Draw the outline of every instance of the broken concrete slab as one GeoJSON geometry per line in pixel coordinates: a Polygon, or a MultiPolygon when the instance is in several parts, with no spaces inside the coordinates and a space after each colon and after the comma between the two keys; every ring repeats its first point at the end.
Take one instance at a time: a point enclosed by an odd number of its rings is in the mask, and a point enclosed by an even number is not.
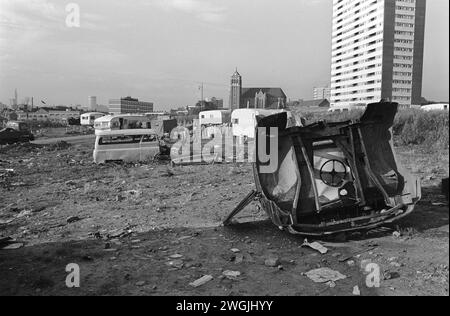
{"type": "Polygon", "coordinates": [[[278,267],[280,264],[280,259],[277,257],[270,257],[265,260],[265,265],[269,267],[278,267]]]}
{"type": "Polygon", "coordinates": [[[326,283],[330,281],[336,282],[337,281],[342,280],[347,278],[348,277],[344,275],[337,271],[333,270],[329,268],[318,268],[320,269],[315,269],[310,271],[306,273],[306,276],[316,283],[326,283]]]}

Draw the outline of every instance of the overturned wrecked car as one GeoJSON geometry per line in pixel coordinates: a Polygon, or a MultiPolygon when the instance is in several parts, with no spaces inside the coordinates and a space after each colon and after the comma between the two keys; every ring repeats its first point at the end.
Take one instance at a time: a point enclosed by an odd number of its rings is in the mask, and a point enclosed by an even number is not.
{"type": "MultiPolygon", "coordinates": [[[[308,126],[287,127],[287,113],[277,114],[260,119],[257,128],[265,128],[267,141],[272,137],[278,137],[278,165],[273,173],[262,172],[260,167],[264,165],[257,156],[253,166],[256,186],[256,190],[249,194],[224,221],[224,225],[230,225],[233,217],[255,199],[259,200],[262,207],[276,226],[296,234],[320,236],[359,230],[369,230],[395,221],[411,213],[421,197],[420,181],[414,178],[401,168],[395,156],[393,144],[392,126],[398,107],[396,103],[382,102],[369,105],[360,120],[344,122],[318,122],[308,126]],[[276,136],[270,134],[270,127],[279,129],[276,136]]],[[[256,139],[256,153],[261,145],[261,140],[256,139]]]]}

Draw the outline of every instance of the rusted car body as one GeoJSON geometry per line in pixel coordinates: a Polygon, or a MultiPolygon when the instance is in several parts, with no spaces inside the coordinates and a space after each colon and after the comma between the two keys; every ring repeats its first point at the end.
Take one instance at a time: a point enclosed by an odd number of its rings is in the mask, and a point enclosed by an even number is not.
{"type": "MultiPolygon", "coordinates": [[[[394,119],[397,112],[398,103],[371,103],[358,121],[338,122],[318,122],[309,126],[286,128],[287,116],[284,112],[261,119],[258,123],[258,128],[267,128],[267,137],[272,137],[269,132],[270,127],[278,127],[278,169],[272,173],[261,173],[260,168],[263,164],[257,159],[253,166],[257,190],[251,194],[236,209],[224,223],[229,224],[232,217],[254,198],[258,198],[263,208],[275,225],[292,233],[316,236],[326,235],[357,230],[368,230],[397,220],[411,213],[421,197],[420,181],[407,173],[399,164],[394,153],[392,129],[394,119]]],[[[256,145],[257,152],[260,144],[258,139],[256,145]]]]}

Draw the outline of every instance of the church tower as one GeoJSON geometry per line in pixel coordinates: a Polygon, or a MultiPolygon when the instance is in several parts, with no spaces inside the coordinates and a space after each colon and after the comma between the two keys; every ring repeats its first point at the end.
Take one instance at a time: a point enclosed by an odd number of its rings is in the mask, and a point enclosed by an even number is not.
{"type": "Polygon", "coordinates": [[[233,110],[241,108],[242,83],[242,78],[241,76],[236,69],[235,73],[232,75],[231,80],[230,103],[229,101],[230,107],[229,105],[230,110],[233,110]]]}

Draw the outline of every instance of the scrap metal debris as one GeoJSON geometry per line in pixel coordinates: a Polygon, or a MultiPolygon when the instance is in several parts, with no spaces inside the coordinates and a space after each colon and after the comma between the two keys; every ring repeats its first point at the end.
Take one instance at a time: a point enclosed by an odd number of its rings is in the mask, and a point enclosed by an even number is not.
{"type": "Polygon", "coordinates": [[[313,249],[321,253],[322,254],[326,254],[328,251],[329,250],[318,242],[315,242],[309,243],[307,239],[305,239],[303,245],[302,243],[302,247],[308,247],[313,249]]]}
{"type": "Polygon", "coordinates": [[[420,180],[410,175],[399,164],[394,151],[392,128],[399,104],[388,102],[368,104],[366,111],[359,120],[343,122],[330,122],[320,121],[307,126],[288,127],[288,117],[286,113],[277,114],[259,119],[257,129],[266,129],[266,138],[261,140],[257,136],[255,152],[259,152],[260,146],[264,148],[275,139],[278,145],[276,166],[258,157],[253,165],[256,187],[235,209],[224,221],[225,226],[230,224],[232,219],[256,198],[276,226],[292,233],[310,236],[322,236],[354,231],[373,229],[398,220],[411,213],[421,197],[421,187],[420,180]],[[271,135],[269,131],[278,129],[277,135],[271,135]]]}
{"type": "Polygon", "coordinates": [[[21,248],[25,245],[22,243],[12,243],[8,245],[3,247],[3,248],[0,249],[4,250],[16,250],[21,248]]]}
{"type": "Polygon", "coordinates": [[[195,288],[199,287],[213,280],[213,276],[210,275],[206,275],[198,279],[193,282],[189,283],[189,285],[195,288]]]}
{"type": "Polygon", "coordinates": [[[228,279],[233,280],[237,280],[238,278],[241,274],[241,272],[237,271],[233,271],[227,270],[222,273],[224,277],[226,277],[228,279]]]}
{"type": "Polygon", "coordinates": [[[354,286],[353,291],[353,295],[358,296],[362,295],[361,294],[360,290],[358,286],[354,286]]]}

